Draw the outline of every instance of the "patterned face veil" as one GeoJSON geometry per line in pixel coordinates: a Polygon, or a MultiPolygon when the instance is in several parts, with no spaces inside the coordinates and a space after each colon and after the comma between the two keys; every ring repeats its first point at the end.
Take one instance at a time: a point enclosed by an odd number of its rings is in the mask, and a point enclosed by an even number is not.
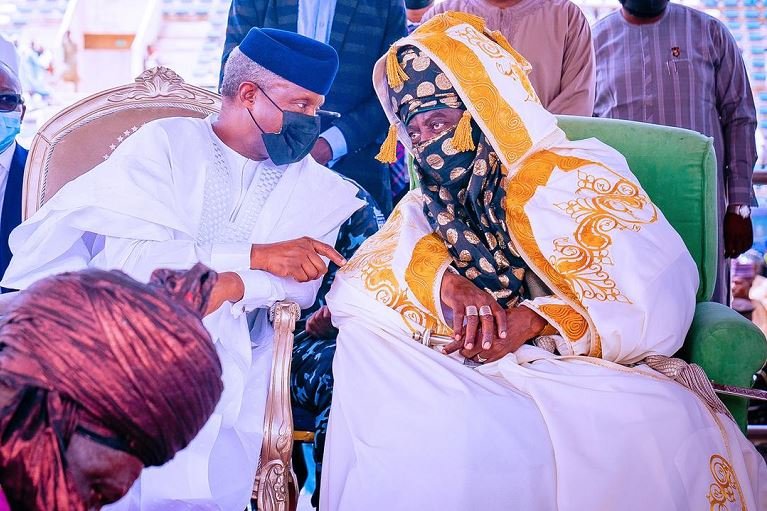
{"type": "Polygon", "coordinates": [[[424,210],[429,222],[445,243],[460,274],[492,294],[503,307],[513,305],[526,294],[523,284],[526,265],[513,248],[508,232],[503,204],[505,197],[505,170],[496,152],[467,110],[448,77],[430,57],[414,46],[402,46],[397,53],[397,63],[408,77],[401,86],[390,89],[390,103],[401,122],[406,126],[416,115],[443,108],[458,109],[463,112],[458,124],[433,138],[414,145],[412,149],[424,199],[424,210]]]}

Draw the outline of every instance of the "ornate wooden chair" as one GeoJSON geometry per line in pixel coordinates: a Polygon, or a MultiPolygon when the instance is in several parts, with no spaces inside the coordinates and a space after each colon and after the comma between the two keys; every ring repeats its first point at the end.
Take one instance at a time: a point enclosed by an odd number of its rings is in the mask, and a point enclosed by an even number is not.
{"type": "MultiPolygon", "coordinates": [[[[107,159],[118,145],[147,122],[161,118],[181,116],[203,117],[220,110],[220,96],[204,89],[187,84],[170,68],[158,67],[143,72],[133,83],[104,91],[84,99],[58,113],[42,127],[32,141],[25,171],[22,219],[27,219],[68,182],[107,159]]],[[[252,495],[261,511],[287,511],[296,508],[297,490],[291,463],[293,439],[293,425],[290,401],[290,369],[295,322],[301,312],[297,304],[282,301],[271,308],[270,315],[275,331],[275,343],[272,372],[264,422],[264,437],[260,463],[252,495]]]]}

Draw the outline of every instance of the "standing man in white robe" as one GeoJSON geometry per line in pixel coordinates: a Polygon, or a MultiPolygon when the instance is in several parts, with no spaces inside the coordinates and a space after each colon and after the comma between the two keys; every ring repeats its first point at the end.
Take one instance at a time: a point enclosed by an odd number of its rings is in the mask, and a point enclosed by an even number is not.
{"type": "Polygon", "coordinates": [[[264,409],[270,369],[273,332],[265,309],[278,300],[293,300],[306,309],[313,303],[328,258],[341,266],[346,261],[328,244],[335,241],[340,226],[363,202],[355,198],[356,188],[307,156],[319,133],[318,111],[338,69],[338,58],[332,47],[284,30],[253,29],[229,58],[223,76],[221,113],[204,119],[170,118],[148,123],[120,145],[108,160],[66,186],[11,235],[10,245],[14,255],[2,285],[19,290],[48,275],[90,267],[122,270],[138,280],[147,280],[155,268],[186,269],[201,261],[221,274],[205,324],[215,342],[223,369],[224,393],[211,419],[189,446],[163,467],[145,470],[131,492],[112,509],[172,511],[176,509],[241,510],[247,507],[259,459],[264,409]]]}

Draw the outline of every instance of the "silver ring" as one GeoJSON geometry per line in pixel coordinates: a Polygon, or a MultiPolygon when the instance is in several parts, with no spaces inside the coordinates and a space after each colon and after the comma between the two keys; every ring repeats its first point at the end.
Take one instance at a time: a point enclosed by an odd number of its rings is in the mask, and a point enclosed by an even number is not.
{"type": "Polygon", "coordinates": [[[478,355],[476,357],[477,362],[484,364],[485,363],[489,360],[487,359],[482,357],[478,355]]]}
{"type": "Polygon", "coordinates": [[[474,305],[467,305],[465,309],[465,315],[468,316],[478,316],[478,310],[476,306],[474,305]]]}
{"type": "Polygon", "coordinates": [[[479,308],[479,315],[482,316],[488,316],[492,315],[492,310],[490,306],[488,305],[484,305],[479,308]]]}

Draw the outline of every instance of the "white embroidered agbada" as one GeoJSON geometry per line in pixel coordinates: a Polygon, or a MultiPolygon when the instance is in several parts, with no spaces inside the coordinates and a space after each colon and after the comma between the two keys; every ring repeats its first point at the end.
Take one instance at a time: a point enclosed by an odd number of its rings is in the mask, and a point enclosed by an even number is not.
{"type": "Polygon", "coordinates": [[[10,244],[14,255],[2,285],[22,289],[47,275],[90,267],[121,270],[145,282],[155,268],[188,268],[199,261],[218,271],[238,271],[245,283],[245,298],[237,304],[226,304],[204,320],[214,340],[223,366],[224,393],[212,417],[189,446],[163,467],[146,469],[126,497],[108,509],[119,510],[243,510],[249,502],[261,447],[264,406],[270,371],[272,332],[265,309],[278,300],[290,299],[307,308],[313,303],[320,280],[302,284],[250,269],[250,244],[274,242],[308,236],[334,245],[340,225],[363,203],[355,198],[356,188],[308,157],[295,164],[276,166],[271,161],[251,162],[225,145],[213,132],[210,119],[170,118],[148,123],[122,143],[106,161],[64,187],[33,216],[12,232],[10,244]]]}
{"type": "MultiPolygon", "coordinates": [[[[424,214],[422,192],[414,191],[404,198],[382,230],[367,241],[337,276],[327,300],[340,333],[334,364],[335,387],[323,468],[321,507],[322,511],[495,510],[759,510],[767,508],[767,465],[720,406],[710,406],[687,388],[638,362],[650,355],[671,355],[680,348],[694,315],[697,269],[682,240],[647,196],[619,153],[597,140],[568,141],[553,117],[541,107],[525,75],[530,66],[499,35],[486,32],[480,18],[449,13],[432,19],[394,46],[414,45],[424,68],[430,58],[444,73],[504,164],[506,221],[512,242],[528,266],[554,293],[523,302],[547,319],[558,333],[474,370],[458,355],[446,356],[411,339],[414,332],[451,333],[442,314],[439,290],[443,274],[454,262],[424,214]]],[[[398,123],[387,86],[387,58],[380,59],[374,71],[374,84],[391,123],[398,123]]],[[[410,148],[409,138],[400,124],[399,139],[410,148]]],[[[388,61],[389,74],[399,64],[388,61]]]]}

